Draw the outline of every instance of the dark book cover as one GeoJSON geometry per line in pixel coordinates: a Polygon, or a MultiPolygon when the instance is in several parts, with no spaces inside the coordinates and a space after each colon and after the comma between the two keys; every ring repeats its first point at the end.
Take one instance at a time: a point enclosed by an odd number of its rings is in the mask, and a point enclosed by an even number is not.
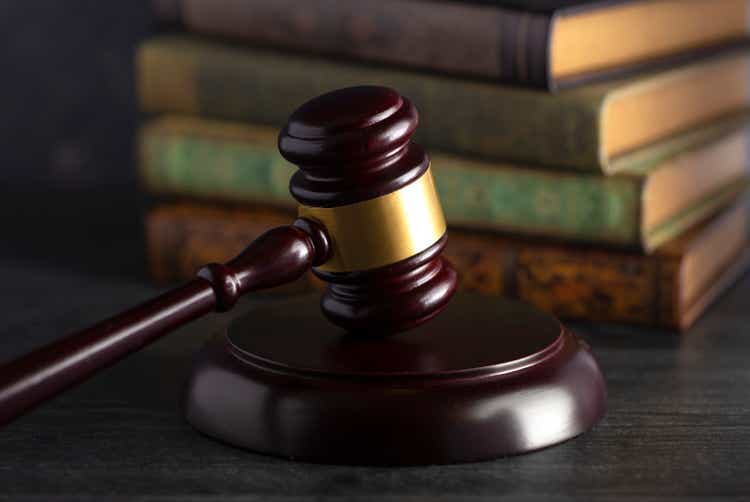
{"type": "Polygon", "coordinates": [[[718,48],[736,44],[746,37],[747,6],[740,0],[666,2],[567,0],[477,0],[473,1],[437,0],[351,0],[344,2],[332,0],[153,0],[154,10],[162,21],[182,24],[188,31],[290,50],[425,69],[459,75],[479,77],[522,86],[554,90],[596,80],[624,76],[635,71],[677,63],[712,53],[718,48]],[[556,61],[572,56],[579,60],[577,65],[558,67],[556,61]],[[618,55],[597,57],[596,52],[610,47],[618,55]],[[580,43],[572,45],[558,42],[577,39],[580,43]]]}

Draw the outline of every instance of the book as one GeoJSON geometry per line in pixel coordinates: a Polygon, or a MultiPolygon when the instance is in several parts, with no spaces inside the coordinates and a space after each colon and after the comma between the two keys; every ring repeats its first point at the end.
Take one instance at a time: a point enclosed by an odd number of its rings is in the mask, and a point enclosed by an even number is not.
{"type": "MultiPolygon", "coordinates": [[[[674,329],[685,329],[693,323],[712,301],[733,283],[750,265],[750,196],[746,195],[715,217],[650,256],[640,254],[567,245],[555,245],[450,228],[445,255],[459,271],[462,290],[521,299],[564,318],[606,322],[644,324],[674,329]]],[[[199,267],[208,262],[220,262],[231,258],[262,233],[271,227],[291,222],[295,214],[290,211],[177,203],[159,205],[148,213],[146,221],[151,273],[160,280],[179,280],[193,277],[199,267]]],[[[308,288],[321,286],[310,273],[308,288]]]]}
{"type": "MultiPolygon", "coordinates": [[[[653,168],[633,167],[614,176],[534,169],[512,164],[483,162],[436,152],[430,154],[433,174],[448,223],[454,225],[577,241],[653,250],[719,209],[739,193],[748,182],[750,127],[746,121],[732,122],[732,129],[719,139],[665,158],[653,168]]],[[[289,180],[296,167],[284,160],[277,151],[276,132],[274,128],[185,117],[164,116],[144,125],[140,135],[141,177],[147,189],[156,194],[244,203],[261,203],[290,208],[297,205],[288,192],[289,180]]]]}
{"type": "Polygon", "coordinates": [[[176,113],[281,126],[295,108],[312,97],[337,88],[363,84],[387,85],[394,88],[414,102],[420,112],[421,121],[415,139],[429,150],[438,149],[453,153],[579,170],[614,172],[629,162],[628,156],[653,143],[690,130],[711,120],[748,109],[750,98],[750,57],[745,49],[673,69],[600,84],[580,87],[554,94],[403,70],[370,67],[209,41],[185,36],[162,36],[142,43],[137,54],[138,93],[143,112],[176,113]]]}
{"type": "Polygon", "coordinates": [[[305,52],[420,68],[551,90],[579,85],[583,82],[624,74],[648,67],[679,62],[745,39],[747,35],[748,4],[745,0],[626,1],[542,0],[435,1],[413,0],[274,0],[155,0],[154,5],[158,17],[165,21],[180,23],[192,32],[305,52]]]}

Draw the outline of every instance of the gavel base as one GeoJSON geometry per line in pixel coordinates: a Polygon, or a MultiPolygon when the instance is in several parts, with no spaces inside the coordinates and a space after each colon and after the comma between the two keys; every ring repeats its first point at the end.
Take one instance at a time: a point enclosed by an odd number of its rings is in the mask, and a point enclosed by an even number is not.
{"type": "Polygon", "coordinates": [[[321,318],[317,297],[307,297],[256,309],[231,324],[226,332],[214,338],[201,353],[187,384],[184,407],[187,420],[198,430],[218,440],[255,451],[293,459],[323,463],[385,465],[454,463],[480,460],[533,451],[573,438],[592,427],[605,412],[605,389],[600,370],[585,344],[552,317],[521,303],[459,293],[439,316],[414,330],[383,339],[364,339],[346,334],[321,318]]]}

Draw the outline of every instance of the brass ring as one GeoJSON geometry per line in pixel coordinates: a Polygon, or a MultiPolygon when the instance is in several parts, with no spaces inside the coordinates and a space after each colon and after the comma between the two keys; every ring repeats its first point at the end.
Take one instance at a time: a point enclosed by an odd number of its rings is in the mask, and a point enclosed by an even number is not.
{"type": "Polygon", "coordinates": [[[331,258],[316,269],[328,272],[345,272],[366,270],[392,264],[420,253],[438,241],[446,233],[446,223],[429,167],[420,178],[394,192],[375,198],[339,207],[323,208],[300,205],[298,212],[299,216],[316,220],[325,227],[331,242],[332,250],[331,258]]]}

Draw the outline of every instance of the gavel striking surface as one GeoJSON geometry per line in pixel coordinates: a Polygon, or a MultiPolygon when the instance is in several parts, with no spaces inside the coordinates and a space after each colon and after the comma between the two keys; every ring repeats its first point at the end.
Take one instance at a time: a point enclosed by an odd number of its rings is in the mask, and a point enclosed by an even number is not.
{"type": "Polygon", "coordinates": [[[258,307],[233,323],[209,344],[196,364],[187,387],[185,406],[186,419],[196,428],[214,438],[252,450],[289,458],[323,463],[385,465],[454,463],[487,459],[539,449],[572,438],[593,426],[604,413],[604,382],[590,351],[555,319],[521,303],[460,293],[436,319],[386,340],[354,337],[326,322],[320,315],[317,298],[305,297],[280,305],[258,307]]]}

